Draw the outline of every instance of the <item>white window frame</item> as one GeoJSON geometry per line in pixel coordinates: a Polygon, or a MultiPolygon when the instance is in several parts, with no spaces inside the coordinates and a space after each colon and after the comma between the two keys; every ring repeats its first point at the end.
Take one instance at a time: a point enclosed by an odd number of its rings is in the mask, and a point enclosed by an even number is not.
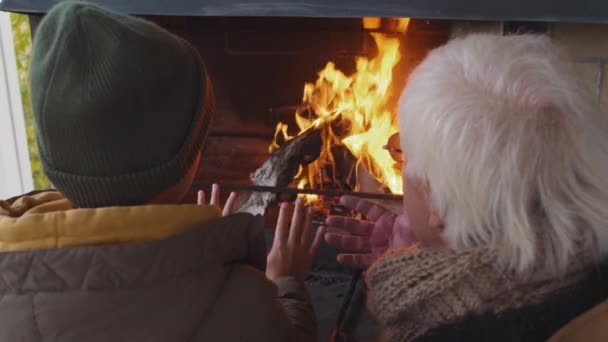
{"type": "Polygon", "coordinates": [[[14,51],[13,38],[9,13],[0,12],[0,199],[4,199],[33,190],[33,183],[27,141],[17,68],[14,51]]]}

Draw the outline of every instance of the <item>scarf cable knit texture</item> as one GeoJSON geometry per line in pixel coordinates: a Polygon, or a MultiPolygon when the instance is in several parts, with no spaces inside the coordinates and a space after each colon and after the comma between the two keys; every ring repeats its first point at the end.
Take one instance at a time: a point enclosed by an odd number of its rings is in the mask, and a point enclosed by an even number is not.
{"type": "Polygon", "coordinates": [[[488,313],[496,314],[511,309],[539,302],[565,288],[572,286],[588,273],[591,264],[586,256],[581,255],[570,267],[565,276],[558,278],[548,275],[538,269],[527,274],[516,274],[499,269],[496,257],[488,248],[457,250],[445,248],[397,251],[389,253],[371,267],[366,275],[368,290],[368,306],[371,311],[388,330],[390,341],[411,341],[433,328],[446,324],[453,323],[467,316],[488,313]]]}

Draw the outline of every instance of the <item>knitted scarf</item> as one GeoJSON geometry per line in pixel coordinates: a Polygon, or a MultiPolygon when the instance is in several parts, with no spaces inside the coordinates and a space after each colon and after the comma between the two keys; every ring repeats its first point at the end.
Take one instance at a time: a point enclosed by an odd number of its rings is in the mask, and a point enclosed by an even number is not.
{"type": "Polygon", "coordinates": [[[456,322],[470,315],[497,314],[505,311],[540,302],[566,288],[572,286],[589,273],[590,265],[589,259],[583,256],[571,263],[565,276],[558,278],[553,277],[540,270],[532,271],[527,274],[517,274],[500,269],[497,265],[496,256],[487,248],[456,250],[444,248],[394,252],[386,255],[371,267],[365,276],[368,288],[368,306],[371,311],[387,329],[389,341],[412,341],[431,329],[456,322]]]}

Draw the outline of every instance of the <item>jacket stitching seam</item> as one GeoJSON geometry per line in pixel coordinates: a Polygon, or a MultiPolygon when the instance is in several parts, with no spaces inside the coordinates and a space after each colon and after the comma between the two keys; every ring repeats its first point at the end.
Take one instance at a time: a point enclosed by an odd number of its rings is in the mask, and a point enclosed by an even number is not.
{"type": "Polygon", "coordinates": [[[31,307],[33,320],[33,324],[37,333],[38,337],[40,341],[43,341],[43,336],[39,325],[38,318],[36,312],[34,299],[35,299],[36,294],[33,294],[31,297],[31,307]]]}

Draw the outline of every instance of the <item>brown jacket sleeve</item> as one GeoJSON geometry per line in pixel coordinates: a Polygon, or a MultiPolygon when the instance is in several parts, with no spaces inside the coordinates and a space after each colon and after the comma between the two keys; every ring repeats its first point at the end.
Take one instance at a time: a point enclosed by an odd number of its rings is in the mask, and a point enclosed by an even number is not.
{"type": "Polygon", "coordinates": [[[267,279],[264,273],[250,266],[241,265],[235,267],[231,272],[228,280],[222,287],[213,309],[206,314],[205,323],[199,334],[200,339],[193,339],[197,341],[288,342],[317,342],[317,329],[315,315],[307,292],[303,284],[292,278],[280,278],[276,284],[267,279]],[[209,333],[209,331],[218,331],[218,333],[209,333]]]}
{"type": "Polygon", "coordinates": [[[281,305],[287,317],[295,329],[297,342],[310,342],[317,341],[318,337],[317,323],[314,310],[312,304],[311,298],[304,284],[293,277],[281,277],[275,281],[278,289],[277,299],[281,305]]]}

